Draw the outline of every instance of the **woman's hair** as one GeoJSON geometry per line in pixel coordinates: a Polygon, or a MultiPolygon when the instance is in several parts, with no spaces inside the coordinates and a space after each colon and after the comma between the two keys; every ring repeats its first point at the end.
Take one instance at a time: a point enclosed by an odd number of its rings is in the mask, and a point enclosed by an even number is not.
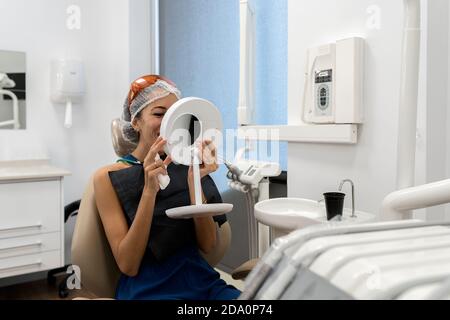
{"type": "Polygon", "coordinates": [[[139,119],[142,110],[144,109],[152,103],[173,93],[179,100],[181,97],[181,93],[173,82],[161,76],[150,75],[148,76],[144,76],[134,81],[131,86],[130,91],[125,100],[123,107],[123,112],[121,118],[121,127],[124,138],[130,142],[137,144],[139,141],[139,133],[134,130],[132,123],[135,119],[139,119]]]}

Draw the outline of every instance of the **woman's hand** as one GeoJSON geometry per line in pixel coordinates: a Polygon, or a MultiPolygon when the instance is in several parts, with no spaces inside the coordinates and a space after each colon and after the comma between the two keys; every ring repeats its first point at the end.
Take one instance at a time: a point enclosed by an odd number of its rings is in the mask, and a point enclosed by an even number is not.
{"type": "Polygon", "coordinates": [[[156,194],[160,189],[158,178],[158,174],[167,175],[166,167],[171,163],[172,160],[169,155],[164,161],[160,160],[155,160],[158,153],[163,150],[166,141],[159,137],[153,144],[144,160],[143,166],[144,168],[144,178],[145,176],[144,192],[148,192],[152,194],[156,194]]]}
{"type": "MultiPolygon", "coordinates": [[[[219,166],[217,163],[217,155],[216,148],[213,143],[209,140],[203,141],[199,151],[200,156],[201,154],[200,169],[200,178],[202,178],[209,174],[214,172],[218,170],[219,166]]],[[[188,172],[188,178],[189,182],[193,182],[193,166],[191,165],[188,172]]]]}

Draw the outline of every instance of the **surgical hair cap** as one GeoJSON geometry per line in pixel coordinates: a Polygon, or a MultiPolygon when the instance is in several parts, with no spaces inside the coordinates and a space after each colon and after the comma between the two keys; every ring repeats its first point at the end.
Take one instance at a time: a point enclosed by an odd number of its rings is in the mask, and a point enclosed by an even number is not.
{"type": "Polygon", "coordinates": [[[141,90],[137,96],[132,101],[129,106],[128,96],[125,100],[123,107],[123,112],[121,118],[121,127],[124,138],[130,142],[138,144],[139,140],[139,135],[132,126],[133,120],[138,116],[141,111],[155,101],[166,97],[173,93],[178,99],[181,99],[181,92],[173,85],[165,81],[160,79],[152,85],[141,90]]]}

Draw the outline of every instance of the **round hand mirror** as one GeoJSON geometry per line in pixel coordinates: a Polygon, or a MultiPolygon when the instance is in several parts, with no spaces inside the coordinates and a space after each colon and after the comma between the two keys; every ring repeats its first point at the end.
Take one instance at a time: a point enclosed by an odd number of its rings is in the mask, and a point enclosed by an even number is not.
{"type": "Polygon", "coordinates": [[[200,160],[198,156],[199,151],[197,147],[203,140],[210,140],[217,146],[218,137],[221,137],[222,127],[222,120],[220,112],[215,105],[205,99],[190,97],[181,99],[171,106],[165,114],[160,127],[160,136],[167,141],[165,148],[166,154],[171,156],[174,163],[189,166],[193,166],[195,194],[195,205],[175,208],[167,210],[166,213],[170,218],[184,219],[202,216],[211,216],[220,215],[231,211],[234,205],[225,203],[213,204],[202,204],[201,186],[199,164],[200,160]]]}

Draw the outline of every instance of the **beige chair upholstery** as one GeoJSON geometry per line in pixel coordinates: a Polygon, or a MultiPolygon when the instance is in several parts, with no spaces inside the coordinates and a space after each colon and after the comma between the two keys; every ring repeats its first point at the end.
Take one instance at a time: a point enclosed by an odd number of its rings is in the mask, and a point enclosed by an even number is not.
{"type": "Polygon", "coordinates": [[[107,240],[96,205],[93,182],[93,178],[91,178],[82,198],[76,221],[72,242],[72,264],[79,266],[81,272],[80,276],[83,287],[97,296],[102,297],[114,297],[115,290],[120,274],[120,272],[116,264],[107,240]]]}
{"type": "MultiPolygon", "coordinates": [[[[93,178],[91,178],[83,195],[78,213],[72,241],[72,264],[80,267],[81,274],[80,276],[83,287],[98,297],[106,298],[110,298],[114,297],[120,273],[108,243],[96,205],[93,182],[93,178]]],[[[217,245],[209,255],[202,254],[211,266],[215,266],[222,259],[230,245],[231,241],[231,229],[229,223],[225,222],[218,230],[217,245]]],[[[113,123],[112,129],[113,137],[113,141],[123,141],[117,126],[113,123]]],[[[121,143],[113,144],[117,154],[122,153],[116,148],[121,148],[121,143]]]]}
{"type": "Polygon", "coordinates": [[[120,157],[122,157],[134,151],[137,146],[137,145],[127,140],[123,137],[122,131],[120,127],[120,119],[114,119],[111,124],[111,134],[113,147],[115,151],[116,154],[120,157]]]}

